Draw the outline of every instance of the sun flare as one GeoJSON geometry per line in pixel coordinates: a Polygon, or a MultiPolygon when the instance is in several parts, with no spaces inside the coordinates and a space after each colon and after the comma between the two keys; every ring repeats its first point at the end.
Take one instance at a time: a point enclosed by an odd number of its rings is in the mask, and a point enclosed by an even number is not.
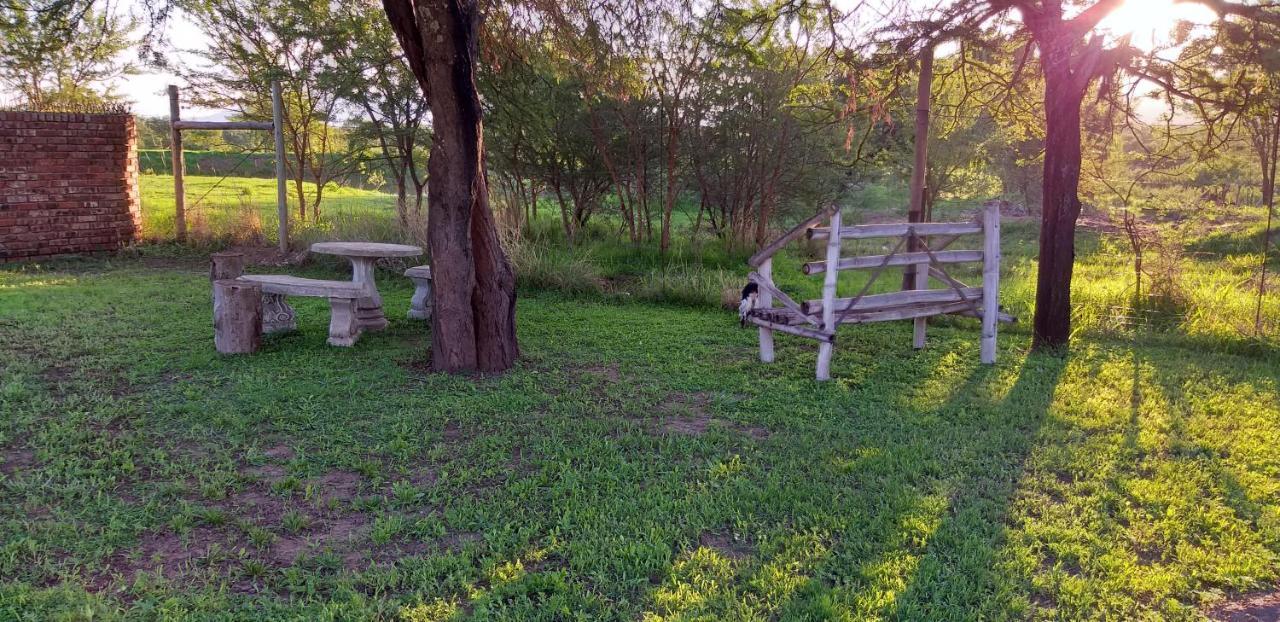
{"type": "Polygon", "coordinates": [[[1144,50],[1150,50],[1169,43],[1175,28],[1179,22],[1184,21],[1199,25],[1209,24],[1217,18],[1216,14],[1204,5],[1186,2],[1176,3],[1172,0],[1126,0],[1122,5],[1104,19],[1099,25],[1099,29],[1118,37],[1129,35],[1133,45],[1144,50]]]}

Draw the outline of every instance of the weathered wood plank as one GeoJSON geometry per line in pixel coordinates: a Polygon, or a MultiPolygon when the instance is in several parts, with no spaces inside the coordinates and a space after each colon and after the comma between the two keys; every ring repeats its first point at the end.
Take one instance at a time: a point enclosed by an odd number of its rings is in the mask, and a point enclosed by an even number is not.
{"type": "Polygon", "coordinates": [[[179,92],[176,85],[167,86],[170,103],[171,129],[170,135],[171,145],[171,162],[174,187],[175,233],[176,240],[183,243],[186,239],[187,229],[185,211],[184,170],[184,161],[182,135],[179,127],[180,119],[180,111],[179,92]]]}
{"type": "MultiPolygon", "coordinates": [[[[823,294],[822,326],[825,333],[835,335],[837,323],[834,311],[834,301],[836,297],[838,274],[837,264],[840,260],[841,246],[841,240],[835,236],[830,236],[827,246],[824,266],[830,268],[824,279],[823,294]]],[[[821,342],[819,349],[816,367],[816,378],[820,381],[831,379],[830,367],[834,346],[834,342],[821,342]]],[[[837,210],[831,215],[830,228],[837,231],[841,229],[841,213],[837,210]]]]}
{"type": "MultiPolygon", "coordinates": [[[[760,326],[758,330],[759,350],[759,357],[761,362],[768,363],[773,362],[775,357],[774,350],[774,341],[773,330],[766,326],[760,326]]],[[[758,307],[770,310],[773,306],[773,294],[766,288],[761,288],[758,293],[757,302],[758,307]]],[[[758,272],[763,280],[772,283],[772,257],[765,259],[758,268],[758,272]]]]}
{"type": "Polygon", "coordinates": [[[749,316],[746,321],[761,328],[816,340],[825,343],[830,343],[834,342],[834,335],[815,329],[771,322],[754,316],[749,316]]]}
{"type": "Polygon", "coordinates": [[[839,206],[833,205],[820,211],[812,217],[797,225],[780,237],[758,251],[747,260],[748,265],[754,268],[758,268],[764,260],[771,257],[780,249],[788,243],[804,235],[805,231],[825,219],[829,214],[839,211],[839,206]]]}
{"type": "Polygon", "coordinates": [[[281,82],[277,80],[272,82],[273,121],[272,125],[275,150],[277,183],[278,247],[282,255],[288,254],[289,226],[286,183],[286,173],[285,150],[283,135],[283,110],[281,82]]]}
{"type": "Polygon", "coordinates": [[[752,282],[756,283],[762,290],[766,290],[780,302],[784,308],[788,309],[800,316],[805,318],[811,324],[818,326],[820,321],[817,318],[803,312],[800,305],[779,289],[770,281],[763,278],[758,272],[753,272],[748,275],[748,279],[752,282]]]}
{"type": "Polygon", "coordinates": [[[232,121],[176,121],[172,123],[173,128],[180,131],[185,130],[274,130],[274,124],[270,122],[232,121]]]}
{"type": "Polygon", "coordinates": [[[1000,239],[1000,216],[998,203],[993,202],[986,205],[984,216],[983,308],[980,350],[981,363],[992,364],[996,361],[996,349],[999,289],[1000,239]]]}
{"type": "Polygon", "coordinates": [[[795,326],[797,325],[810,324],[809,319],[805,316],[789,309],[779,307],[775,307],[770,309],[762,309],[758,308],[752,311],[751,315],[758,318],[777,324],[783,324],[795,326]]]}
{"type": "MultiPolygon", "coordinates": [[[[927,252],[909,252],[896,254],[888,258],[887,263],[885,255],[876,255],[840,258],[836,264],[838,270],[865,269],[873,269],[882,265],[897,266],[912,264],[931,264],[931,258],[927,252]]],[[[983,251],[969,250],[961,251],[941,251],[933,254],[939,263],[954,263],[977,262],[983,260],[983,251]]],[[[807,275],[819,274],[826,271],[828,262],[808,262],[802,266],[802,272],[807,275]]]]}
{"type": "MultiPolygon", "coordinates": [[[[965,288],[959,293],[952,289],[933,289],[911,290],[863,296],[850,311],[875,311],[895,307],[926,303],[961,302],[968,300],[979,300],[982,294],[981,288],[965,288]]],[[[799,305],[802,312],[815,315],[823,312],[823,300],[806,300],[799,305]]],[[[836,312],[842,312],[847,308],[852,298],[837,298],[834,302],[836,312]]]]}
{"type": "Polygon", "coordinates": [[[244,253],[239,252],[227,251],[210,254],[210,281],[234,279],[243,274],[245,263],[244,253]]]}
{"type": "Polygon", "coordinates": [[[841,323],[856,324],[909,319],[955,313],[966,310],[972,310],[971,302],[948,302],[944,303],[928,303],[878,310],[858,312],[846,313],[841,323]]]}
{"type": "Polygon", "coordinates": [[[361,298],[369,294],[364,284],[349,281],[338,281],[314,279],[285,275],[245,275],[238,278],[239,281],[258,283],[264,293],[293,296],[361,298]]]}
{"type": "MultiPolygon", "coordinates": [[[[982,225],[975,222],[964,222],[960,223],[899,223],[844,226],[840,230],[842,239],[863,239],[885,237],[900,237],[908,234],[908,229],[914,229],[918,236],[946,235],[957,236],[982,233],[982,225]]],[[[807,235],[809,239],[822,240],[829,236],[830,227],[815,227],[808,230],[807,235]]]]}

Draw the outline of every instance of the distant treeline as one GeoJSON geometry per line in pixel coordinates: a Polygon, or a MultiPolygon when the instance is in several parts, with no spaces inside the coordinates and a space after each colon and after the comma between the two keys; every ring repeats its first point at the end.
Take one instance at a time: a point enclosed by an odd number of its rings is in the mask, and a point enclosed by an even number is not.
{"type": "MultiPolygon", "coordinates": [[[[254,178],[275,178],[275,158],[273,153],[194,150],[184,149],[184,172],[189,175],[218,176],[254,178]]],[[[379,172],[380,162],[371,161],[335,181],[343,186],[387,191],[386,177],[379,172]]],[[[140,170],[143,174],[172,175],[172,161],[169,149],[140,149],[138,153],[140,170]]]]}

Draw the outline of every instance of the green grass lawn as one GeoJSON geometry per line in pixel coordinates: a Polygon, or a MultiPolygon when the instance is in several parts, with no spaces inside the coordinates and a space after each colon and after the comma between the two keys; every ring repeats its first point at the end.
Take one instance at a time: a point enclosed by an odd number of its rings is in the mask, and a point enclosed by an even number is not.
{"type": "Polygon", "coordinates": [[[405,317],[410,283],[390,272],[379,275],[392,326],[346,349],[325,346],[327,308],[318,299],[298,299],[299,332],[269,337],[258,355],[221,358],[212,349],[208,284],[204,263],[143,255],[0,267],[0,620],[202,619],[386,620],[783,620],[1198,619],[1216,603],[1247,591],[1275,590],[1280,571],[1280,358],[1273,349],[1212,349],[1191,338],[1113,339],[1084,334],[1066,359],[1028,354],[1025,329],[1005,331],[995,367],[979,366],[977,323],[956,319],[932,328],[927,350],[911,351],[909,322],[842,328],[830,383],[813,382],[814,344],[781,335],[777,364],[756,363],[754,335],[724,311],[545,293],[523,294],[517,312],[524,356],[515,370],[501,377],[459,378],[425,373],[429,328],[405,317]]]}

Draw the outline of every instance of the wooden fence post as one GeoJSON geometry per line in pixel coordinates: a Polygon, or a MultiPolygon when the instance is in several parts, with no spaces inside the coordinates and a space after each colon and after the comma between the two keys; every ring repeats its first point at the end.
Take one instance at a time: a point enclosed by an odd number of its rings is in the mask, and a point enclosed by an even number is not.
{"type": "MultiPolygon", "coordinates": [[[[928,162],[928,143],[930,126],[931,87],[935,50],[930,44],[921,54],[916,106],[913,168],[910,187],[909,221],[915,223],[926,222],[926,174],[928,162]]],[[[904,273],[903,289],[928,289],[928,264],[913,264],[908,266],[904,273]]],[[[914,319],[913,334],[913,347],[920,350],[925,346],[927,318],[922,317],[914,319]]],[[[913,235],[908,239],[907,250],[913,252],[921,250],[920,238],[913,235]]]]}
{"type": "Polygon", "coordinates": [[[288,254],[289,221],[285,175],[285,149],[283,135],[283,107],[280,81],[273,81],[271,86],[273,111],[273,136],[276,158],[277,194],[278,228],[278,241],[279,249],[282,255],[288,254]]]}
{"type": "MultiPolygon", "coordinates": [[[[836,330],[835,307],[836,290],[839,273],[838,267],[841,250],[841,210],[837,209],[831,215],[826,255],[827,270],[824,276],[822,321],[824,331],[833,336],[836,330]]],[[[831,379],[830,368],[834,345],[832,341],[823,341],[819,347],[815,377],[819,380],[827,380],[831,379]]]]}
{"type": "Polygon", "coordinates": [[[985,208],[983,221],[984,239],[983,266],[983,307],[980,350],[982,364],[993,364],[996,359],[996,345],[999,308],[999,278],[1001,254],[1000,247],[1000,220],[999,203],[991,202],[985,208]]]}
{"type": "MultiPolygon", "coordinates": [[[[759,336],[760,360],[765,363],[770,363],[774,361],[774,339],[773,330],[761,326],[758,330],[759,336]]],[[[768,309],[773,307],[773,299],[772,292],[767,288],[760,288],[758,292],[758,298],[757,302],[759,307],[768,309]]],[[[763,261],[757,270],[762,279],[772,283],[772,274],[771,270],[772,258],[770,257],[763,261]]]]}
{"type": "Polygon", "coordinates": [[[175,206],[175,236],[177,241],[182,242],[186,241],[187,231],[185,213],[184,178],[184,160],[181,131],[179,127],[180,117],[180,108],[178,87],[174,85],[168,85],[168,93],[170,102],[171,128],[171,158],[174,182],[175,206]]]}

